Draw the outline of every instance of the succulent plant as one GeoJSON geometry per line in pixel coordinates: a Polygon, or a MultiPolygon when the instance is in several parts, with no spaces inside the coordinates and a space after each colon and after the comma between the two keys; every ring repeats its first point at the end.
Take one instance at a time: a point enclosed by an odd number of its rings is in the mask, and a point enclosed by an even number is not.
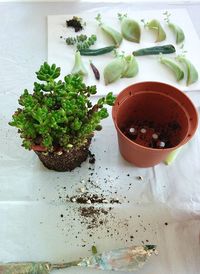
{"type": "Polygon", "coordinates": [[[48,151],[54,151],[57,147],[67,150],[74,146],[81,146],[86,140],[92,136],[94,131],[101,129],[100,123],[102,119],[108,117],[108,113],[104,105],[113,105],[115,99],[111,92],[104,97],[99,99],[96,104],[92,104],[89,97],[97,92],[96,86],[87,86],[84,84],[82,76],[78,74],[70,74],[64,77],[64,80],[56,80],[60,75],[60,68],[54,64],[50,66],[45,62],[36,73],[38,79],[43,82],[35,82],[34,85],[33,93],[30,93],[26,88],[19,99],[19,104],[22,106],[12,115],[12,121],[8,123],[12,126],[17,127],[21,138],[23,139],[22,146],[30,150],[36,145],[42,146],[48,151]]]}

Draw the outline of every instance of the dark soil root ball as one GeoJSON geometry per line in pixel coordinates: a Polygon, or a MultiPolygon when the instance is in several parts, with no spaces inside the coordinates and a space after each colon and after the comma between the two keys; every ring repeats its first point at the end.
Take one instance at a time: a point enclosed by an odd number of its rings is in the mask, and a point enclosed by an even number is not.
{"type": "Polygon", "coordinates": [[[85,161],[87,159],[89,152],[89,148],[91,141],[92,140],[88,140],[83,146],[77,148],[75,147],[66,152],[58,153],[60,152],[48,152],[48,153],[36,151],[34,152],[36,153],[43,164],[43,165],[49,169],[62,172],[63,171],[71,171],[77,167],[80,167],[81,163],[85,161]]]}

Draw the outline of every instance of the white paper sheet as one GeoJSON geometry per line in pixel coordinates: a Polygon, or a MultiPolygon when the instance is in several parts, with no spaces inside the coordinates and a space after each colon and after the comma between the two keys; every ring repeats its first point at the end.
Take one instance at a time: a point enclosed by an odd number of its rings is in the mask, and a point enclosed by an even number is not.
{"type": "MultiPolygon", "coordinates": [[[[185,51],[187,51],[186,55],[196,67],[199,72],[200,70],[200,59],[196,57],[200,47],[200,41],[189,16],[186,10],[182,9],[170,9],[168,10],[171,15],[170,20],[181,27],[184,31],[186,38],[184,42],[184,49],[181,48],[175,44],[175,37],[165,22],[163,13],[167,10],[143,10],[139,11],[127,9],[115,9],[102,11],[102,21],[120,32],[120,23],[117,17],[117,13],[128,13],[128,17],[132,18],[140,22],[142,32],[140,44],[127,41],[124,39],[119,49],[119,52],[124,51],[127,55],[140,48],[152,47],[158,45],[171,44],[175,45],[177,54],[181,54],[185,51]],[[166,32],[167,38],[165,41],[159,43],[155,43],[155,33],[144,29],[140,20],[144,18],[146,22],[155,18],[160,20],[166,32]]],[[[105,55],[91,57],[83,56],[82,59],[88,71],[88,75],[85,79],[87,84],[90,85],[95,83],[97,86],[99,95],[105,94],[108,90],[117,94],[125,87],[134,83],[142,81],[159,81],[168,83],[178,87],[184,90],[196,90],[200,89],[200,80],[187,88],[186,83],[186,78],[178,83],[177,82],[172,72],[158,61],[159,57],[157,56],[145,56],[136,58],[139,65],[139,72],[137,76],[133,78],[124,78],[105,87],[103,76],[103,69],[113,58],[113,54],[110,53],[105,55]],[[94,63],[100,71],[101,78],[100,81],[95,80],[94,76],[89,64],[89,59],[92,59],[94,63]]],[[[48,16],[48,59],[49,63],[55,63],[61,67],[63,76],[70,73],[73,67],[74,61],[75,47],[66,45],[64,39],[60,39],[60,36],[66,37],[79,35],[81,33],[89,35],[93,34],[97,34],[97,42],[93,48],[99,48],[112,44],[99,27],[95,19],[95,18],[99,11],[93,12],[76,14],[75,15],[80,16],[87,24],[84,31],[76,33],[70,28],[66,28],[66,20],[72,18],[74,15],[58,15],[48,16]]],[[[169,54],[168,56],[174,57],[176,54],[169,54]]]]}

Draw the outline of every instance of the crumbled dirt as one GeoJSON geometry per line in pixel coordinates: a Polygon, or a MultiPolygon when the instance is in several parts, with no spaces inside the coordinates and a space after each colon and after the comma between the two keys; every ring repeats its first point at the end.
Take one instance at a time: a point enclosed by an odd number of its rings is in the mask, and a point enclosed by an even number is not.
{"type": "MultiPolygon", "coordinates": [[[[135,234],[141,232],[143,233],[147,230],[151,230],[150,223],[147,229],[143,224],[143,220],[140,214],[133,216],[123,217],[119,218],[116,210],[119,204],[124,203],[129,203],[127,196],[122,195],[124,186],[120,186],[118,180],[122,180],[121,176],[117,174],[113,178],[109,173],[109,168],[100,166],[89,162],[90,157],[89,157],[88,161],[89,163],[87,175],[83,178],[79,178],[78,182],[76,179],[70,187],[66,186],[57,186],[59,190],[58,193],[59,200],[62,204],[66,204],[66,211],[62,211],[59,217],[61,221],[59,225],[67,237],[73,237],[76,241],[77,248],[85,246],[87,240],[82,238],[82,231],[86,231],[88,237],[90,237],[94,244],[103,237],[107,239],[111,238],[120,241],[128,243],[135,243],[135,234]],[[140,223],[136,229],[130,232],[129,227],[133,223],[136,218],[140,219],[140,223]],[[102,178],[100,170],[104,168],[106,175],[102,178]]],[[[139,180],[137,174],[126,173],[122,176],[131,181],[127,185],[127,191],[134,190],[134,185],[139,180]]],[[[146,237],[140,240],[147,243],[146,237]]],[[[92,158],[96,157],[91,152],[92,158]]]]}
{"type": "Polygon", "coordinates": [[[66,200],[69,201],[74,202],[80,204],[104,204],[111,203],[111,204],[118,203],[119,205],[120,201],[119,200],[115,198],[111,198],[109,199],[103,196],[105,195],[101,194],[92,194],[88,192],[85,192],[85,193],[72,196],[69,198],[68,196],[66,200]]]}
{"type": "Polygon", "coordinates": [[[81,31],[83,29],[83,25],[81,23],[81,18],[75,17],[75,15],[72,19],[68,20],[66,20],[66,23],[67,27],[71,27],[74,28],[75,32],[81,31]]]}
{"type": "Polygon", "coordinates": [[[98,228],[99,226],[103,225],[107,222],[105,216],[107,216],[112,208],[107,209],[101,208],[96,208],[93,206],[89,206],[91,207],[80,207],[79,210],[80,216],[82,216],[83,217],[82,222],[83,223],[86,225],[89,230],[94,228],[98,228]]]}
{"type": "Polygon", "coordinates": [[[75,147],[69,150],[71,151],[67,152],[57,152],[47,153],[36,151],[34,152],[36,153],[43,164],[43,165],[49,169],[59,171],[71,171],[77,167],[81,167],[80,166],[87,158],[89,154],[89,147],[92,139],[88,139],[87,143],[86,143],[82,146],[78,148],[75,147]]]}
{"type": "Polygon", "coordinates": [[[95,155],[90,152],[92,151],[89,151],[89,162],[90,164],[94,164],[96,160],[95,157],[95,155]]]}
{"type": "Polygon", "coordinates": [[[179,143],[180,139],[181,126],[180,125],[177,121],[172,121],[166,124],[157,124],[152,121],[144,120],[146,121],[134,121],[128,122],[126,126],[122,129],[122,131],[128,138],[136,143],[146,147],[156,148],[157,149],[170,148],[175,146],[179,143]],[[151,136],[154,134],[158,135],[158,139],[155,139],[151,136]],[[164,147],[160,146],[160,142],[164,142],[164,147]]]}

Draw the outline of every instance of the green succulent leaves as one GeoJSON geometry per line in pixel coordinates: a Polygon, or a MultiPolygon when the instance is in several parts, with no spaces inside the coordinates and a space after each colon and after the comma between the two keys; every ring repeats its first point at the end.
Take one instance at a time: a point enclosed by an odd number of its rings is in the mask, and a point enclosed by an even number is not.
{"type": "Polygon", "coordinates": [[[137,75],[139,70],[138,68],[138,64],[134,56],[132,55],[128,55],[130,56],[126,56],[125,59],[126,63],[126,67],[121,77],[124,78],[131,78],[137,75]]]}
{"type": "Polygon", "coordinates": [[[122,37],[121,33],[120,33],[112,28],[104,24],[102,26],[101,24],[101,29],[110,37],[116,46],[117,47],[119,47],[122,41],[122,37]]]}
{"type": "Polygon", "coordinates": [[[70,147],[82,145],[86,139],[90,137],[96,129],[100,130],[101,128],[100,121],[109,116],[105,105],[113,105],[115,100],[111,92],[109,93],[93,106],[92,102],[88,99],[91,95],[96,93],[96,86],[86,86],[83,82],[83,77],[79,74],[73,74],[65,76],[63,81],[56,81],[52,79],[59,74],[55,75],[55,71],[60,73],[60,68],[58,68],[54,65],[50,66],[45,62],[37,73],[39,77],[42,75],[42,80],[45,83],[34,83],[34,88],[33,93],[30,93],[25,89],[23,94],[19,97],[19,104],[21,105],[12,116],[12,120],[9,124],[17,128],[21,138],[23,139],[22,144],[26,149],[30,149],[34,146],[37,145],[45,147],[49,151],[54,151],[54,148],[60,147],[64,150],[70,149],[70,147]]]}
{"type": "Polygon", "coordinates": [[[141,31],[140,26],[137,21],[136,21],[132,19],[127,18],[127,16],[125,15],[118,14],[119,19],[121,22],[121,31],[123,38],[129,41],[135,42],[136,43],[140,43],[141,31]]]}
{"type": "Polygon", "coordinates": [[[100,108],[103,107],[104,103],[105,104],[112,106],[114,104],[115,98],[115,96],[114,98],[112,92],[110,92],[105,96],[107,97],[103,97],[98,100],[97,104],[100,108]]]}
{"type": "Polygon", "coordinates": [[[126,62],[123,57],[117,57],[109,63],[104,69],[104,80],[106,85],[107,85],[116,81],[121,78],[122,75],[124,71],[124,67],[126,67],[126,62]]]}
{"type": "Polygon", "coordinates": [[[41,64],[40,70],[37,72],[36,73],[38,79],[42,81],[46,81],[48,82],[52,81],[60,76],[60,69],[58,66],[57,68],[55,64],[54,64],[51,66],[48,65],[46,61],[42,66],[41,64]]]}
{"type": "Polygon", "coordinates": [[[168,26],[172,31],[175,34],[176,38],[176,44],[179,44],[183,42],[185,38],[184,32],[183,31],[179,26],[175,24],[170,22],[170,20],[171,14],[167,11],[162,14],[165,16],[164,20],[165,20],[168,26]]]}
{"type": "Polygon", "coordinates": [[[172,60],[174,59],[168,58],[161,56],[160,58],[160,62],[165,65],[173,72],[175,76],[177,81],[179,81],[183,79],[184,77],[184,73],[180,66],[176,63],[172,60]]]}
{"type": "Polygon", "coordinates": [[[168,24],[169,28],[173,31],[176,37],[176,44],[179,44],[183,42],[185,38],[185,36],[183,30],[177,25],[173,24],[169,22],[168,24]]]}
{"type": "Polygon", "coordinates": [[[194,83],[198,80],[198,72],[193,64],[187,59],[183,56],[179,56],[175,59],[181,63],[185,65],[187,73],[187,80],[186,82],[187,86],[188,86],[194,83]]]}
{"type": "Polygon", "coordinates": [[[172,164],[174,162],[178,155],[181,151],[183,148],[184,147],[179,147],[179,148],[169,153],[168,155],[164,161],[165,164],[168,165],[172,164]]]}
{"type": "Polygon", "coordinates": [[[123,38],[120,32],[117,31],[111,27],[107,25],[102,23],[101,19],[101,15],[99,13],[95,19],[99,22],[100,29],[101,28],[103,31],[114,43],[116,47],[119,47],[123,39],[123,38]]]}
{"type": "Polygon", "coordinates": [[[148,29],[156,31],[156,38],[155,42],[160,42],[165,40],[166,38],[166,34],[163,28],[158,20],[154,19],[149,22],[147,24],[148,29]]]}
{"type": "Polygon", "coordinates": [[[75,45],[77,46],[77,50],[81,50],[90,48],[90,46],[94,45],[97,39],[96,35],[92,34],[92,35],[88,37],[87,35],[80,34],[82,35],[78,35],[75,37],[69,37],[65,39],[67,45],[75,45]]]}
{"type": "MultiPolygon", "coordinates": [[[[174,59],[179,62],[185,66],[186,70],[186,78],[187,76],[186,82],[187,86],[188,86],[194,83],[198,80],[198,72],[192,63],[184,56],[178,56],[174,59]]],[[[168,58],[164,57],[161,54],[160,61],[160,62],[168,67],[174,74],[178,82],[184,78],[184,72],[180,65],[177,64],[172,58],[168,58]]]]}
{"type": "Polygon", "coordinates": [[[77,73],[84,76],[88,74],[86,69],[82,61],[81,55],[79,51],[76,51],[75,56],[75,62],[73,68],[71,72],[73,74],[77,74],[77,73]]]}
{"type": "Polygon", "coordinates": [[[106,85],[107,85],[116,81],[120,79],[121,78],[128,78],[136,76],[138,72],[138,65],[133,55],[128,55],[130,56],[118,56],[109,63],[104,69],[104,80],[106,85]]]}
{"type": "Polygon", "coordinates": [[[170,44],[169,45],[157,46],[152,47],[144,48],[134,51],[133,52],[132,54],[135,56],[139,56],[152,55],[160,55],[161,53],[164,54],[170,54],[175,52],[176,50],[174,46],[170,44]]]}

